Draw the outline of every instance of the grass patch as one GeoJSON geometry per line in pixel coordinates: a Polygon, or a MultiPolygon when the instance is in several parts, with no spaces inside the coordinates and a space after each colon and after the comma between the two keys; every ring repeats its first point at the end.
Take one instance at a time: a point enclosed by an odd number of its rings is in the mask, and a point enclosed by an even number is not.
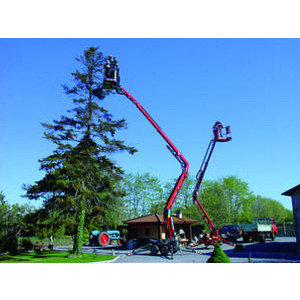
{"type": "Polygon", "coordinates": [[[34,252],[15,254],[17,255],[0,255],[0,263],[81,263],[98,262],[112,260],[117,256],[105,255],[100,255],[96,254],[84,253],[80,256],[76,256],[68,252],[62,251],[44,251],[38,255],[34,252]]]}

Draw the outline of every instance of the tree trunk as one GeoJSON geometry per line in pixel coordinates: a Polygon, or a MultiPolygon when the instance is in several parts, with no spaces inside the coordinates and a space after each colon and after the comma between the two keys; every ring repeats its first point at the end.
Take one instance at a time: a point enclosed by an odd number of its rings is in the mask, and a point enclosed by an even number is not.
{"type": "Polygon", "coordinates": [[[80,210],[77,215],[76,220],[76,226],[74,242],[73,247],[73,254],[78,255],[82,254],[83,234],[84,225],[86,212],[85,203],[84,199],[82,198],[80,199],[82,199],[80,203],[80,210]]]}

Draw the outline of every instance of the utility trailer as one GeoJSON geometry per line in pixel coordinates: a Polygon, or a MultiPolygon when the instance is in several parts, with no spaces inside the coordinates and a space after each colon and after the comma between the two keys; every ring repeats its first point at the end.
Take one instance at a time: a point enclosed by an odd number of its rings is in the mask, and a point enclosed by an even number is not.
{"type": "Polygon", "coordinates": [[[277,233],[277,227],[275,223],[274,222],[273,218],[257,218],[253,220],[253,223],[247,224],[238,224],[237,227],[240,232],[244,242],[254,241],[258,241],[264,243],[268,237],[270,240],[275,240],[277,233]]]}
{"type": "MultiPolygon", "coordinates": [[[[150,238],[148,247],[150,251],[150,253],[153,255],[157,255],[159,252],[162,256],[166,256],[173,251],[175,250],[173,249],[172,248],[172,244],[165,240],[159,240],[151,239],[150,238]]],[[[176,247],[175,254],[178,250],[178,247],[176,247]]]]}

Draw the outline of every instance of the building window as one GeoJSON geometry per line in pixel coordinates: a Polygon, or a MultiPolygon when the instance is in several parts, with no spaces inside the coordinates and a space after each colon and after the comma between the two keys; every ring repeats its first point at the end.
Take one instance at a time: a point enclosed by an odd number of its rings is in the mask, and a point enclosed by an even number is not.
{"type": "Polygon", "coordinates": [[[148,236],[150,235],[150,228],[146,228],[146,230],[145,235],[148,236]]]}

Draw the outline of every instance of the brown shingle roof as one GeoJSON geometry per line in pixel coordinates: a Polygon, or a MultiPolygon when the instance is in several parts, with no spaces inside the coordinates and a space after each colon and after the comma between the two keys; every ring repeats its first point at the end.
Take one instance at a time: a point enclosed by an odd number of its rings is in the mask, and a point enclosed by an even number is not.
{"type": "MultiPolygon", "coordinates": [[[[134,219],[123,221],[123,223],[128,224],[148,223],[154,223],[165,224],[165,222],[162,214],[155,213],[155,214],[148,215],[139,217],[134,219]]],[[[176,217],[173,217],[173,220],[174,224],[189,224],[196,223],[199,221],[183,217],[180,219],[176,217]]]]}

